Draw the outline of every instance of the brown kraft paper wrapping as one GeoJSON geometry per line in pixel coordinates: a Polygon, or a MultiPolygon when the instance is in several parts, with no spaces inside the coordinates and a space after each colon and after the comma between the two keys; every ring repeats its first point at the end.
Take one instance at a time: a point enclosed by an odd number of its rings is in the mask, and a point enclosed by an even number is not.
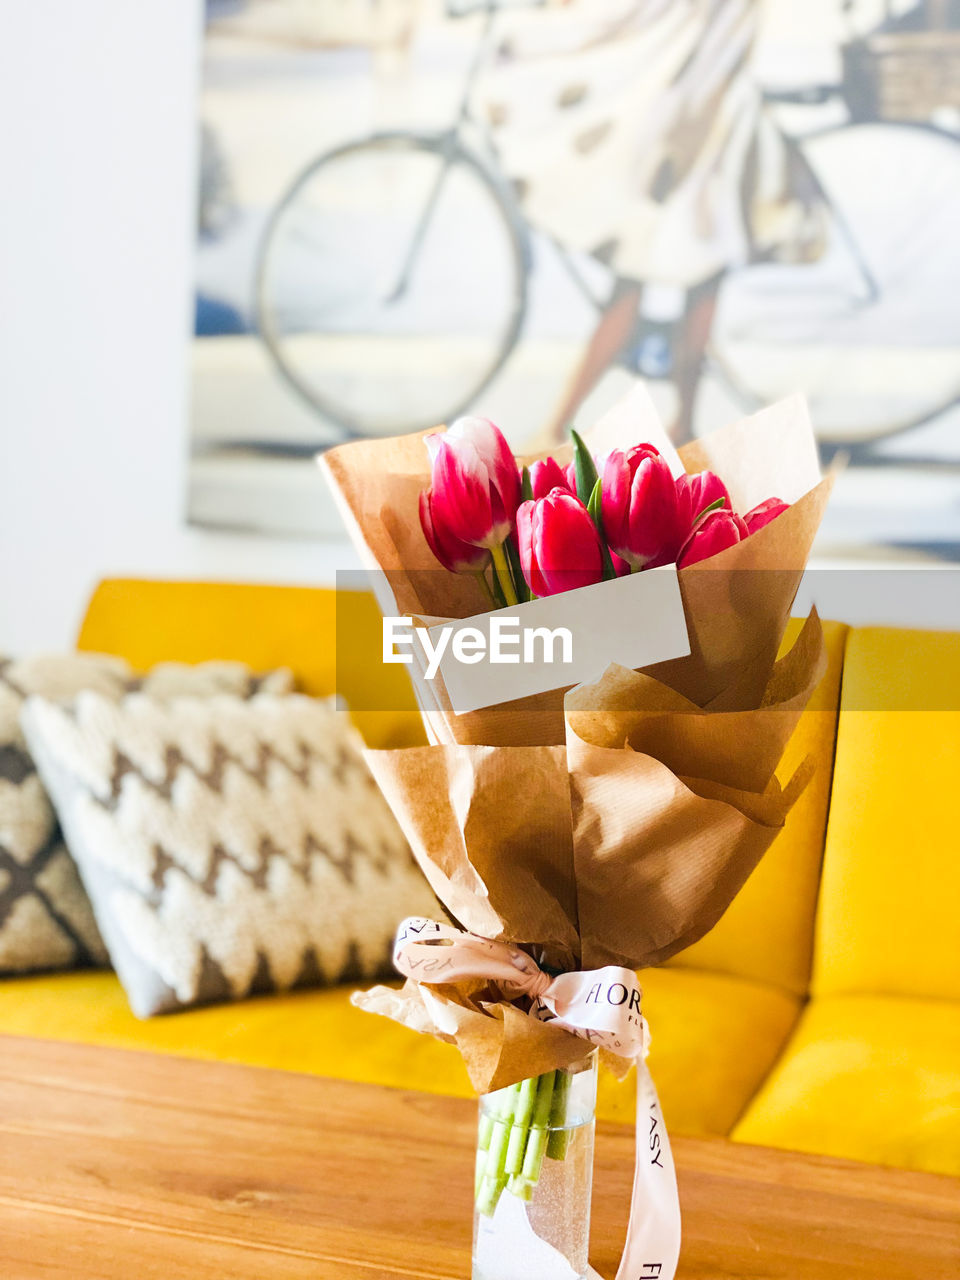
{"type": "MultiPolygon", "coordinates": [[[[774,773],[792,729],[824,671],[823,633],[814,612],[792,648],[778,663],[754,658],[702,709],[648,675],[612,667],[594,685],[573,690],[566,699],[566,747],[489,747],[442,745],[366,755],[432,887],[462,928],[523,946],[545,967],[589,969],[612,963],[638,969],[662,961],[700,938],[720,917],[778,832],[811,774],[806,761],[782,789],[774,773]]],[[[356,1004],[457,1044],[477,1090],[487,1091],[571,1062],[583,1054],[583,1042],[503,1001],[496,989],[476,983],[432,987],[409,982],[401,992],[382,987],[355,997],[356,1004]]]]}

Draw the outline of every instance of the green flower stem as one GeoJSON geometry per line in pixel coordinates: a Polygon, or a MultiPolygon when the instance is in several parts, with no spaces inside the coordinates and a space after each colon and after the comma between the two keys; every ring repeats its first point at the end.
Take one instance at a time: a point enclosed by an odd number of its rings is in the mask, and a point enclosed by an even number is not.
{"type": "Polygon", "coordinates": [[[493,591],[486,577],[485,570],[479,570],[474,575],[476,578],[492,608],[497,608],[497,602],[494,596],[493,591]]]}
{"type": "Polygon", "coordinates": [[[495,1110],[491,1115],[492,1124],[483,1166],[483,1171],[478,1180],[476,1201],[479,1211],[487,1216],[492,1216],[507,1181],[505,1164],[513,1117],[520,1089],[518,1084],[500,1091],[495,1110]]]}
{"type": "Polygon", "coordinates": [[[502,544],[492,548],[491,552],[496,576],[502,590],[507,605],[517,605],[518,599],[514,587],[506,554],[502,544]]]}
{"type": "Polygon", "coordinates": [[[563,1160],[566,1155],[569,1142],[569,1131],[566,1127],[567,1110],[572,1079],[571,1073],[565,1070],[556,1071],[550,1118],[550,1130],[546,1151],[547,1156],[556,1160],[563,1160]]]}
{"type": "Polygon", "coordinates": [[[547,1143],[547,1126],[550,1119],[556,1072],[552,1071],[540,1075],[537,1085],[537,1093],[533,1116],[525,1153],[521,1176],[533,1185],[538,1182],[547,1143]]]}
{"type": "Polygon", "coordinates": [[[573,1074],[563,1069],[532,1077],[497,1092],[481,1110],[478,1132],[478,1144],[475,1174],[475,1199],[478,1211],[487,1216],[492,1216],[504,1190],[529,1203],[541,1175],[544,1156],[563,1161],[568,1152],[569,1132],[565,1129],[573,1074]]]}
{"type": "Polygon", "coordinates": [[[501,1180],[493,1179],[483,1175],[479,1180],[479,1185],[476,1195],[476,1205],[479,1212],[487,1217],[492,1217],[496,1209],[500,1196],[506,1185],[506,1176],[501,1180]]]}
{"type": "Polygon", "coordinates": [[[538,1090],[538,1078],[528,1078],[520,1083],[516,1108],[509,1140],[505,1164],[505,1171],[508,1176],[521,1174],[525,1151],[538,1090]]]}
{"type": "Polygon", "coordinates": [[[484,1176],[498,1178],[504,1174],[508,1143],[515,1109],[521,1085],[514,1085],[502,1091],[497,1112],[493,1116],[493,1125],[487,1148],[487,1157],[484,1176]]]}
{"type": "Polygon", "coordinates": [[[490,1115],[485,1111],[481,1111],[479,1126],[478,1147],[485,1152],[489,1148],[489,1143],[493,1128],[493,1121],[490,1115]]]}
{"type": "Polygon", "coordinates": [[[523,574],[519,553],[519,549],[514,535],[510,535],[504,544],[507,556],[516,595],[519,602],[527,602],[534,597],[529,589],[523,574]]]}

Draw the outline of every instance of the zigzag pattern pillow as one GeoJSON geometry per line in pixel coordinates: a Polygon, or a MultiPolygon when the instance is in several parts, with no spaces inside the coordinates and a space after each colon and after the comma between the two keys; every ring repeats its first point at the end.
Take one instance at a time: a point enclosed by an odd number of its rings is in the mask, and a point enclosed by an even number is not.
{"type": "Polygon", "coordinates": [[[0,974],[107,964],[108,960],[89,903],[20,730],[19,720],[24,701],[33,694],[59,700],[71,698],[85,688],[116,700],[134,688],[163,699],[178,695],[206,696],[227,692],[246,698],[263,689],[282,694],[293,690],[293,675],[288,669],[278,669],[260,678],[239,662],[214,662],[195,665],[160,663],[145,676],[137,678],[124,660],[104,655],[73,653],[17,659],[0,658],[0,974]]]}
{"type": "Polygon", "coordinates": [[[323,702],[303,697],[179,699],[164,705],[136,693],[119,702],[85,692],[69,708],[34,697],[22,716],[23,729],[82,875],[108,950],[136,1014],[146,1016],[197,1003],[241,997],[252,992],[370,977],[387,969],[395,926],[405,916],[435,910],[435,901],[361,756],[358,738],[344,715],[323,702]]]}
{"type": "Polygon", "coordinates": [[[131,672],[121,660],[95,655],[72,654],[15,661],[0,658],[0,972],[20,972],[108,962],[87,898],[59,832],[55,816],[22,735],[18,719],[26,697],[35,692],[55,698],[67,698],[86,687],[111,696],[121,688],[131,672]]]}

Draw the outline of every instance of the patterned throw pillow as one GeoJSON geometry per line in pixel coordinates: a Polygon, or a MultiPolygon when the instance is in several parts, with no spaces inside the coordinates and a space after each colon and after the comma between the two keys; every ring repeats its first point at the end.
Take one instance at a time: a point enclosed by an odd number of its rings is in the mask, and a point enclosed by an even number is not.
{"type": "Polygon", "coordinates": [[[428,914],[436,903],[360,754],[358,737],[344,715],[323,702],[303,697],[180,699],[164,704],[135,693],[117,704],[99,694],[83,693],[68,707],[33,697],[21,717],[28,743],[52,798],[114,964],[135,1012],[142,1017],[188,1005],[244,996],[252,992],[370,977],[387,969],[395,925],[407,914],[428,914]]]}
{"type": "Polygon", "coordinates": [[[191,666],[174,663],[159,664],[146,677],[136,677],[123,659],[100,655],[75,653],[13,660],[0,657],[0,974],[107,964],[108,960],[88,900],[63,840],[52,808],[22,736],[18,719],[26,697],[35,694],[58,700],[69,699],[85,688],[116,700],[135,688],[162,699],[185,693],[203,697],[226,692],[248,697],[261,690],[285,694],[293,689],[293,673],[283,668],[258,677],[240,663],[214,662],[191,666]]]}
{"type": "Polygon", "coordinates": [[[53,698],[68,698],[86,687],[113,697],[131,673],[123,661],[96,655],[72,654],[15,661],[0,658],[0,972],[15,972],[106,963],[107,959],[87,898],[61,838],[55,816],[18,726],[25,697],[37,692],[53,698]]]}

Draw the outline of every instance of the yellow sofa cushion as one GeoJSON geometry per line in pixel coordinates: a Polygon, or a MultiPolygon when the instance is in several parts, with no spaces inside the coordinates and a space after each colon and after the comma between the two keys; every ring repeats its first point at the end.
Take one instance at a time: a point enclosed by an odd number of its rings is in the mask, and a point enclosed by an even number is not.
{"type": "MultiPolygon", "coordinates": [[[[687,969],[662,968],[642,971],[643,1007],[651,1032],[650,1065],[669,1130],[679,1134],[727,1135],[747,1106],[781,1052],[798,1018],[800,1003],[783,990],[733,977],[687,969]]],[[[600,1076],[598,1111],[601,1118],[632,1121],[635,1114],[635,1086],[632,1076],[623,1086],[607,1075],[600,1076]]]]}
{"type": "MultiPolygon", "coordinates": [[[[789,745],[778,773],[784,782],[807,755],[813,755],[817,768],[814,777],[790,815],[785,826],[723,918],[705,938],[673,959],[670,964],[728,973],[779,987],[798,996],[806,993],[810,975],[814,921],[830,795],[835,735],[847,626],[826,621],[824,630],[829,666],[789,745]]],[[[802,623],[792,619],[783,644],[791,645],[802,623]]]]}
{"type": "Polygon", "coordinates": [[[459,1053],[454,1048],[354,1008],[348,1001],[353,986],[303,990],[193,1009],[140,1021],[133,1015],[116,975],[101,971],[81,971],[0,981],[0,1034],[22,1035],[255,1065],[461,1096],[473,1096],[459,1053]]]}
{"type": "Polygon", "coordinates": [[[806,1010],[788,1051],[732,1134],[735,1140],[960,1175],[960,1002],[865,996],[837,996],[816,998],[806,1010]]]}
{"type": "Polygon", "coordinates": [[[851,632],[847,647],[833,790],[824,861],[817,932],[814,989],[819,994],[900,994],[960,1000],[960,841],[957,836],[957,798],[960,785],[960,634],[863,628],[851,632]]]}
{"type": "Polygon", "coordinates": [[[281,666],[292,668],[300,690],[321,697],[338,691],[350,706],[381,708],[355,712],[353,718],[370,747],[420,746],[425,738],[410,682],[403,665],[383,665],[377,642],[380,634],[379,613],[373,596],[366,592],[288,586],[116,579],[102,582],[92,596],[78,639],[79,649],[120,655],[141,673],[159,661],[199,662],[214,658],[242,661],[259,671],[281,666]]]}
{"type": "MultiPolygon", "coordinates": [[[[0,1034],[18,1034],[265,1066],[469,1098],[473,1092],[456,1049],[350,1006],[350,986],[304,991],[191,1010],[143,1021],[132,1016],[117,978],[111,973],[89,971],[15,979],[0,983],[0,1034]]],[[[646,1013],[655,1031],[651,1059],[668,1122],[678,1133],[726,1133],[765,1077],[797,1018],[797,1003],[783,993],[739,980],[688,971],[648,971],[642,975],[646,1013]]],[[[602,1078],[598,1113],[604,1118],[633,1120],[635,1084],[602,1078]]]]}

